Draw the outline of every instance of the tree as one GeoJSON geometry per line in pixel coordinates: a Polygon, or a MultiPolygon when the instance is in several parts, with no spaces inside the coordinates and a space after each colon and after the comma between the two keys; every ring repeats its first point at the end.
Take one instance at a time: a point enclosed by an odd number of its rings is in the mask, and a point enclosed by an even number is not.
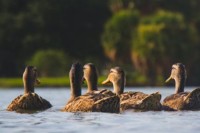
{"type": "Polygon", "coordinates": [[[11,0],[0,0],[0,56],[1,54],[0,61],[0,76],[19,76],[23,70],[25,63],[37,50],[46,49],[61,49],[70,56],[77,59],[83,60],[91,56],[97,58],[100,62],[105,58],[103,54],[103,50],[100,41],[101,37],[100,37],[104,24],[106,20],[111,14],[107,5],[108,1],[106,0],[61,0],[57,1],[53,0],[42,0],[38,1],[16,0],[14,2],[11,0]]]}
{"type": "Polygon", "coordinates": [[[144,17],[141,21],[137,29],[133,35],[134,35],[132,43],[132,57],[133,63],[137,71],[141,72],[142,74],[147,76],[149,80],[149,83],[153,84],[153,85],[164,78],[160,76],[165,74],[165,68],[170,68],[170,65],[176,62],[183,62],[187,61],[187,56],[191,55],[190,51],[191,47],[194,43],[190,37],[191,37],[190,27],[185,23],[184,18],[182,14],[167,11],[159,10],[155,14],[144,17]],[[188,52],[185,51],[188,50],[188,52]]]}
{"type": "Polygon", "coordinates": [[[37,52],[36,52],[30,61],[28,61],[27,65],[32,65],[37,67],[41,76],[61,76],[66,75],[69,69],[70,64],[71,66],[71,61],[69,59],[62,51],[56,50],[42,50],[37,52]]]}
{"type": "Polygon", "coordinates": [[[111,61],[121,63],[130,63],[130,58],[131,36],[132,38],[131,34],[137,24],[139,19],[139,15],[137,11],[127,10],[123,10],[119,12],[118,12],[111,17],[107,22],[105,25],[104,32],[102,38],[102,44],[106,55],[111,61]]]}

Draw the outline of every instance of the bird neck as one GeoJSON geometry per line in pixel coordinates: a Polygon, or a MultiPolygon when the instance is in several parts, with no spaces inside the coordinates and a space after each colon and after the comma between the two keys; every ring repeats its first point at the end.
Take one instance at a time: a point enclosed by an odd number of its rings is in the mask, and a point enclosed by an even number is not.
{"type": "Polygon", "coordinates": [[[120,82],[113,83],[114,93],[118,95],[122,94],[124,91],[124,82],[122,81],[120,82]]]}
{"type": "Polygon", "coordinates": [[[71,98],[69,99],[73,99],[81,95],[81,84],[76,84],[75,82],[71,82],[70,84],[71,94],[71,98]]]}
{"type": "Polygon", "coordinates": [[[32,80],[33,79],[28,78],[30,77],[26,77],[23,79],[24,87],[24,94],[30,93],[34,93],[34,84],[32,80]]]}
{"type": "Polygon", "coordinates": [[[179,93],[184,92],[185,80],[184,76],[183,78],[179,78],[175,79],[175,94],[179,93]]]}
{"type": "Polygon", "coordinates": [[[88,88],[87,87],[87,92],[91,92],[95,90],[97,90],[97,80],[86,80],[88,88]]]}

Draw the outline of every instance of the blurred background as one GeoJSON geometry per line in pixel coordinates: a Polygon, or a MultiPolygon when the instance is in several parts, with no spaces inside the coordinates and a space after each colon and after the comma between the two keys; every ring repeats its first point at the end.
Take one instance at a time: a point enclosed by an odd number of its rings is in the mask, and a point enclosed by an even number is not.
{"type": "Polygon", "coordinates": [[[0,0],[0,77],[4,78],[21,77],[26,65],[33,65],[37,67],[40,73],[40,77],[58,77],[67,76],[72,62],[78,61],[82,63],[92,62],[98,67],[99,75],[106,76],[110,68],[117,65],[125,69],[127,76],[127,83],[130,85],[163,85],[164,80],[170,75],[171,65],[177,62],[182,62],[186,67],[188,74],[187,85],[200,85],[200,16],[200,0],[13,0],[0,0]]]}

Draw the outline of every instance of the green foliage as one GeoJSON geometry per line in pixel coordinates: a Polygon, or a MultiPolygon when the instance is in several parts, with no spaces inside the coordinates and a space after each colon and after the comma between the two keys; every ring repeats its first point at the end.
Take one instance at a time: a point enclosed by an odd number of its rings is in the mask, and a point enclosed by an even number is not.
{"type": "MultiPolygon", "coordinates": [[[[137,82],[151,85],[151,83],[160,82],[168,75],[168,70],[173,63],[177,62],[181,62],[185,64],[189,74],[188,83],[195,85],[199,85],[200,71],[200,59],[199,55],[200,47],[199,45],[200,41],[200,15],[199,0],[153,0],[149,1],[141,0],[59,0],[59,2],[54,0],[42,0],[38,1],[18,0],[0,0],[0,77],[12,77],[20,76],[23,72],[24,65],[38,50],[55,49],[62,49],[63,52],[70,56],[70,59],[78,60],[81,62],[94,62],[100,71],[106,67],[118,65],[129,71],[131,75],[136,72],[137,82]],[[106,55],[111,61],[105,59],[106,55]]],[[[65,67],[60,68],[54,66],[56,70],[54,74],[48,74],[41,69],[41,75],[66,75],[67,67],[71,62],[66,59],[65,67]]],[[[41,66],[38,62],[37,66],[41,66]]],[[[42,62],[43,65],[47,62],[42,62]]]]}
{"type": "MultiPolygon", "coordinates": [[[[188,50],[189,46],[188,43],[193,43],[190,39],[190,27],[188,27],[184,20],[183,14],[166,11],[160,10],[158,12],[143,19],[141,23],[141,27],[144,26],[150,26],[154,25],[153,29],[157,29],[159,31],[152,31],[148,33],[149,35],[148,35],[143,34],[143,38],[142,39],[146,45],[147,46],[149,42],[150,43],[153,43],[155,52],[158,54],[156,55],[154,54],[150,55],[146,55],[148,56],[152,56],[153,58],[156,56],[163,59],[162,56],[167,56],[176,60],[184,60],[183,55],[185,46],[188,50]],[[153,36],[154,38],[149,39],[149,36],[153,36]]],[[[136,43],[132,45],[139,45],[141,44],[136,43]]],[[[149,49],[150,52],[153,49],[149,49]]],[[[144,49],[147,48],[149,47],[144,47],[144,49]]]]}
{"type": "Polygon", "coordinates": [[[133,47],[133,52],[137,52],[140,57],[141,55],[141,58],[152,57],[152,55],[154,55],[153,58],[156,54],[157,55],[163,51],[163,48],[162,43],[160,43],[162,40],[163,39],[159,36],[161,31],[164,27],[164,25],[162,24],[140,24],[138,27],[133,40],[133,44],[132,49],[133,47]]]}
{"type": "Polygon", "coordinates": [[[143,24],[154,23],[154,24],[165,23],[171,26],[175,26],[173,27],[179,26],[179,27],[184,25],[185,21],[184,23],[184,18],[182,14],[174,12],[166,11],[162,10],[158,10],[157,12],[156,10],[156,13],[150,15],[143,18],[142,21],[143,24]],[[177,25],[178,24],[180,25],[177,25]]]}
{"type": "Polygon", "coordinates": [[[59,0],[59,2],[54,0],[41,0],[37,1],[29,0],[31,1],[23,0],[15,0],[14,2],[11,0],[0,0],[0,65],[0,76],[17,76],[21,75],[22,69],[24,67],[25,61],[29,59],[33,54],[39,50],[44,49],[61,49],[73,58],[83,60],[89,56],[100,58],[104,57],[102,47],[100,43],[100,37],[102,30],[103,24],[111,14],[107,5],[108,1],[106,0],[59,0]]]}
{"type": "MultiPolygon", "coordinates": [[[[35,87],[70,87],[70,80],[68,75],[61,77],[39,77],[39,79],[41,83],[35,87]]],[[[22,78],[0,78],[0,85],[1,89],[3,87],[23,87],[23,83],[22,78]]],[[[100,76],[98,80],[98,86],[102,86],[102,80],[103,82],[106,78],[106,76],[100,76]]],[[[86,86],[86,83],[85,83],[81,86],[86,86]]]]}
{"type": "Polygon", "coordinates": [[[0,78],[0,87],[22,87],[23,85],[23,83],[22,78],[0,78]]]}
{"type": "Polygon", "coordinates": [[[68,75],[67,76],[61,77],[44,77],[40,78],[41,84],[40,83],[39,87],[48,87],[46,86],[53,87],[67,87],[68,86],[69,88],[70,84],[70,81],[68,75]]]}
{"type": "Polygon", "coordinates": [[[133,31],[137,24],[139,19],[139,15],[137,11],[127,10],[122,10],[113,15],[111,19],[110,18],[106,24],[105,25],[105,29],[102,38],[102,42],[105,52],[110,59],[112,60],[116,60],[117,58],[121,60],[125,59],[126,61],[127,55],[128,54],[130,54],[129,49],[130,51],[131,32],[133,31]]]}
{"type": "Polygon", "coordinates": [[[112,17],[105,25],[102,42],[105,53],[112,61],[113,63],[117,63],[122,65],[126,64],[130,64],[129,60],[132,60],[133,65],[138,76],[137,80],[138,79],[143,79],[137,82],[143,81],[143,83],[151,85],[160,84],[164,78],[166,73],[166,69],[170,67],[174,62],[179,62],[188,63],[199,59],[188,59],[198,51],[192,51],[193,48],[197,46],[199,40],[197,31],[194,25],[188,24],[184,17],[182,13],[156,9],[151,10],[151,7],[156,7],[156,4],[149,5],[147,10],[137,8],[146,5],[146,4],[135,1],[137,11],[133,10],[122,10],[127,4],[126,2],[134,2],[130,0],[125,2],[122,1],[112,1],[112,4],[117,7],[119,3],[121,10],[117,10],[112,17]]]}
{"type": "MultiPolygon", "coordinates": [[[[45,77],[39,78],[41,82],[40,84],[35,87],[62,87],[66,86],[66,87],[68,86],[69,88],[70,84],[69,77],[67,76],[65,77],[45,77]]],[[[0,87],[23,87],[23,83],[22,78],[0,78],[0,87]]]]}
{"type": "Polygon", "coordinates": [[[37,67],[39,72],[41,76],[57,76],[66,75],[67,70],[69,70],[69,64],[71,64],[70,60],[69,59],[62,51],[54,50],[44,50],[36,52],[32,58],[28,63],[29,65],[33,65],[37,67]],[[68,68],[67,66],[68,63],[68,68]]]}
{"type": "Polygon", "coordinates": [[[171,64],[178,61],[184,61],[190,55],[189,51],[194,43],[191,38],[190,32],[190,27],[187,27],[186,23],[185,23],[183,15],[179,13],[174,13],[167,11],[160,10],[153,14],[143,18],[137,28],[137,29],[133,35],[132,46],[132,59],[137,71],[138,71],[150,78],[152,83],[160,82],[161,76],[164,71],[166,62],[171,59],[171,64]],[[185,51],[187,48],[188,52],[185,51]]]}

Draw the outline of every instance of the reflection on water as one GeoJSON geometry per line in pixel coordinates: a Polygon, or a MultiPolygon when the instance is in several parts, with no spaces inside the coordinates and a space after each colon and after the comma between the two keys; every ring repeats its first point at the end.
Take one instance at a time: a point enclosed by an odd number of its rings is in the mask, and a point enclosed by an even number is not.
{"type": "MultiPolygon", "coordinates": [[[[141,133],[153,133],[157,132],[162,133],[173,133],[177,132],[186,133],[195,133],[199,132],[200,128],[200,111],[182,111],[174,112],[158,111],[138,112],[128,111],[120,114],[100,113],[95,112],[83,113],[79,112],[75,113],[61,112],[60,109],[64,107],[69,97],[69,90],[62,88],[49,88],[35,89],[38,94],[52,103],[53,107],[47,110],[41,112],[37,112],[32,114],[22,114],[11,112],[6,111],[6,108],[12,100],[23,92],[22,87],[17,89],[0,89],[0,129],[1,133],[5,133],[9,132],[16,133],[26,132],[33,133],[43,132],[54,133],[64,133],[68,132],[72,133],[83,132],[81,133],[93,132],[97,133],[108,132],[122,133],[123,132],[130,133],[134,132],[141,133]]],[[[128,88],[127,91],[141,91],[149,94],[156,91],[160,91],[162,95],[162,99],[168,95],[174,92],[173,88],[150,88],[128,88]]],[[[186,89],[189,91],[192,89],[188,88],[186,89]]]]}

